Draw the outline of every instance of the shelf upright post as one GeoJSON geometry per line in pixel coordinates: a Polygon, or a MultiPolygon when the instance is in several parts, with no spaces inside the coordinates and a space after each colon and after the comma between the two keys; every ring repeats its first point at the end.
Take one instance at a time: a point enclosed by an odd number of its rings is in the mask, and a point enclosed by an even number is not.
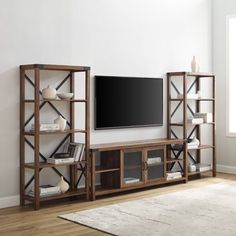
{"type": "Polygon", "coordinates": [[[35,99],[34,110],[35,115],[34,118],[35,131],[34,140],[34,148],[35,146],[34,153],[34,173],[35,177],[34,186],[34,195],[35,193],[34,206],[35,210],[39,209],[40,205],[40,201],[39,182],[39,168],[40,170],[39,163],[39,154],[40,136],[39,132],[40,116],[40,111],[39,113],[40,107],[39,109],[40,103],[40,71],[38,67],[37,66],[34,70],[35,86],[34,91],[35,89],[34,94],[35,99]]]}
{"type": "Polygon", "coordinates": [[[183,78],[183,139],[186,140],[186,141],[183,148],[183,161],[184,169],[185,183],[189,182],[188,181],[188,161],[187,144],[187,110],[187,73],[184,73],[183,78]]]}
{"type": "Polygon", "coordinates": [[[24,102],[25,98],[25,71],[24,69],[20,67],[20,204],[22,207],[25,203],[24,199],[25,189],[25,172],[24,168],[25,160],[25,152],[24,133],[25,114],[25,106],[24,102]]]}
{"type": "MultiPolygon", "coordinates": [[[[92,158],[90,156],[90,69],[86,69],[85,74],[85,97],[86,101],[85,106],[85,131],[86,129],[85,136],[85,153],[86,159],[85,157],[86,162],[85,164],[86,166],[85,171],[86,171],[85,175],[87,180],[88,180],[92,179],[90,178],[91,172],[89,167],[90,165],[90,160],[88,159],[92,158]]],[[[87,200],[89,200],[90,196],[91,183],[89,181],[85,181],[86,195],[87,200]]]]}
{"type": "MultiPolygon", "coordinates": [[[[170,103],[171,95],[170,87],[171,81],[171,76],[168,72],[167,74],[167,138],[170,139],[171,139],[171,124],[170,126],[171,122],[171,101],[170,103]]],[[[166,145],[167,149],[167,157],[165,158],[171,158],[171,145],[166,145]]],[[[165,170],[165,179],[167,176],[167,174],[165,170]]],[[[169,167],[169,164],[168,165],[169,167]]]]}
{"type": "Polygon", "coordinates": [[[215,76],[216,75],[212,76],[212,86],[213,92],[212,90],[213,95],[212,93],[213,98],[212,107],[213,119],[212,136],[213,141],[212,146],[213,144],[212,153],[213,161],[212,159],[213,164],[212,173],[213,177],[216,177],[216,142],[215,138],[216,128],[215,109],[216,111],[215,106],[216,102],[215,98],[216,100],[215,92],[216,94],[215,89],[215,76]]]}
{"type": "MultiPolygon", "coordinates": [[[[72,165],[72,166],[68,167],[70,168],[70,188],[71,190],[75,190],[76,186],[76,182],[77,166],[72,165]]],[[[75,127],[74,114],[74,108],[75,106],[73,101],[71,104],[70,102],[70,129],[74,131],[75,127]]],[[[74,94],[75,94],[75,88],[74,90],[75,85],[74,78],[74,72],[70,71],[70,92],[74,94]]],[[[70,142],[74,142],[75,136],[74,132],[73,131],[70,135],[70,142]]]]}
{"type": "MultiPolygon", "coordinates": [[[[195,78],[197,79],[196,88],[196,92],[200,91],[201,89],[201,85],[200,78],[202,77],[198,76],[195,78]]],[[[197,127],[197,138],[199,141],[201,146],[201,129],[199,125],[197,127]]],[[[197,163],[201,163],[201,151],[199,148],[197,151],[197,159],[196,157],[197,163]]],[[[198,99],[197,102],[196,112],[200,112],[201,110],[201,103],[198,99]]]]}

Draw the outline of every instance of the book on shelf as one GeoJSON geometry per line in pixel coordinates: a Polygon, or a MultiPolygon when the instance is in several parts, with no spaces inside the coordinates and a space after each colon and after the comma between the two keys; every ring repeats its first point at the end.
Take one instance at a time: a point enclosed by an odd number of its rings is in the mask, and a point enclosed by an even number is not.
{"type": "Polygon", "coordinates": [[[69,143],[67,151],[67,153],[69,153],[71,157],[73,157],[76,162],[77,162],[82,160],[85,147],[86,146],[82,143],[77,143],[73,142],[75,143],[69,143]]]}
{"type": "Polygon", "coordinates": [[[197,163],[199,164],[195,164],[196,168],[196,170],[201,172],[211,170],[212,169],[212,165],[211,164],[197,163]]]}
{"type": "Polygon", "coordinates": [[[147,163],[149,165],[158,163],[162,162],[162,158],[160,157],[155,157],[151,158],[148,158],[147,163]]]}
{"type": "Polygon", "coordinates": [[[75,159],[72,157],[68,157],[70,158],[61,158],[57,159],[53,158],[47,158],[47,163],[56,164],[62,164],[71,163],[75,162],[75,159]]]}
{"type": "MultiPolygon", "coordinates": [[[[39,125],[39,130],[42,131],[55,131],[60,130],[59,124],[50,123],[52,124],[44,123],[43,123],[39,125]]],[[[31,131],[34,131],[35,130],[35,126],[36,125],[32,124],[31,129],[31,131]]]]}
{"type": "Polygon", "coordinates": [[[204,123],[204,119],[202,118],[189,118],[187,121],[188,124],[203,124],[204,123]]]}
{"type": "Polygon", "coordinates": [[[212,113],[195,113],[194,116],[194,118],[202,118],[204,121],[204,123],[212,123],[213,121],[213,117],[212,113]]]}
{"type": "Polygon", "coordinates": [[[55,154],[54,154],[53,158],[56,159],[70,158],[70,154],[68,153],[57,153],[55,154]]]}
{"type": "Polygon", "coordinates": [[[166,175],[166,179],[169,180],[175,179],[182,178],[182,173],[179,171],[167,171],[166,175]]]}
{"type": "MultiPolygon", "coordinates": [[[[43,185],[39,187],[39,189],[40,197],[44,197],[52,195],[60,194],[61,192],[60,187],[58,186],[47,185],[43,185]]],[[[32,188],[28,193],[29,196],[34,196],[34,188],[32,188]]]]}
{"type": "Polygon", "coordinates": [[[136,183],[140,181],[139,178],[129,177],[125,178],[124,177],[124,182],[125,184],[136,183]]]}

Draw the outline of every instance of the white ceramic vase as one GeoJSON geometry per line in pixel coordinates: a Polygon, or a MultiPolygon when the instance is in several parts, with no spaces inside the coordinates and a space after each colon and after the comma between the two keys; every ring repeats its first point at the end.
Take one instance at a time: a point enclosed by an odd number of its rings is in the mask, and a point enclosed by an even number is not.
{"type": "Polygon", "coordinates": [[[200,68],[197,62],[196,61],[196,57],[194,56],[191,63],[191,69],[193,73],[199,72],[200,68]]]}
{"type": "Polygon", "coordinates": [[[56,185],[59,186],[62,193],[63,193],[67,192],[69,188],[69,184],[64,180],[63,176],[61,176],[61,178],[60,182],[56,185]]]}
{"type": "Polygon", "coordinates": [[[59,125],[59,129],[62,131],[64,131],[66,127],[66,119],[65,119],[61,116],[58,117],[58,118],[54,120],[54,123],[59,125]]]}
{"type": "Polygon", "coordinates": [[[56,99],[57,97],[57,93],[56,89],[52,88],[48,85],[46,89],[45,87],[42,91],[42,97],[45,99],[56,99]]]}

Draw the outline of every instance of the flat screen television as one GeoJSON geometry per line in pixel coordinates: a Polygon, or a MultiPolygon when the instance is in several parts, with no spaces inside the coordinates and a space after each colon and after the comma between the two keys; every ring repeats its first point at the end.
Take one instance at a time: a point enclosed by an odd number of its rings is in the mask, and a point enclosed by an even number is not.
{"type": "Polygon", "coordinates": [[[102,129],[125,128],[130,127],[153,126],[159,126],[163,125],[163,78],[152,78],[130,77],[104,76],[95,76],[95,129],[102,129]]]}

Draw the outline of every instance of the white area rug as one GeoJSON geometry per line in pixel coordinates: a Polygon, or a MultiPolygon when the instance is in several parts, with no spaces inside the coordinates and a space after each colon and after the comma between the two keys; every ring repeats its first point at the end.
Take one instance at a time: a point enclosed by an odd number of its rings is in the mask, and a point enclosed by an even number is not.
{"type": "Polygon", "coordinates": [[[114,235],[129,236],[141,235],[142,236],[173,236],[200,236],[236,236],[236,185],[233,183],[221,183],[202,187],[186,190],[154,197],[122,203],[64,215],[60,215],[61,218],[91,227],[114,235]]]}

